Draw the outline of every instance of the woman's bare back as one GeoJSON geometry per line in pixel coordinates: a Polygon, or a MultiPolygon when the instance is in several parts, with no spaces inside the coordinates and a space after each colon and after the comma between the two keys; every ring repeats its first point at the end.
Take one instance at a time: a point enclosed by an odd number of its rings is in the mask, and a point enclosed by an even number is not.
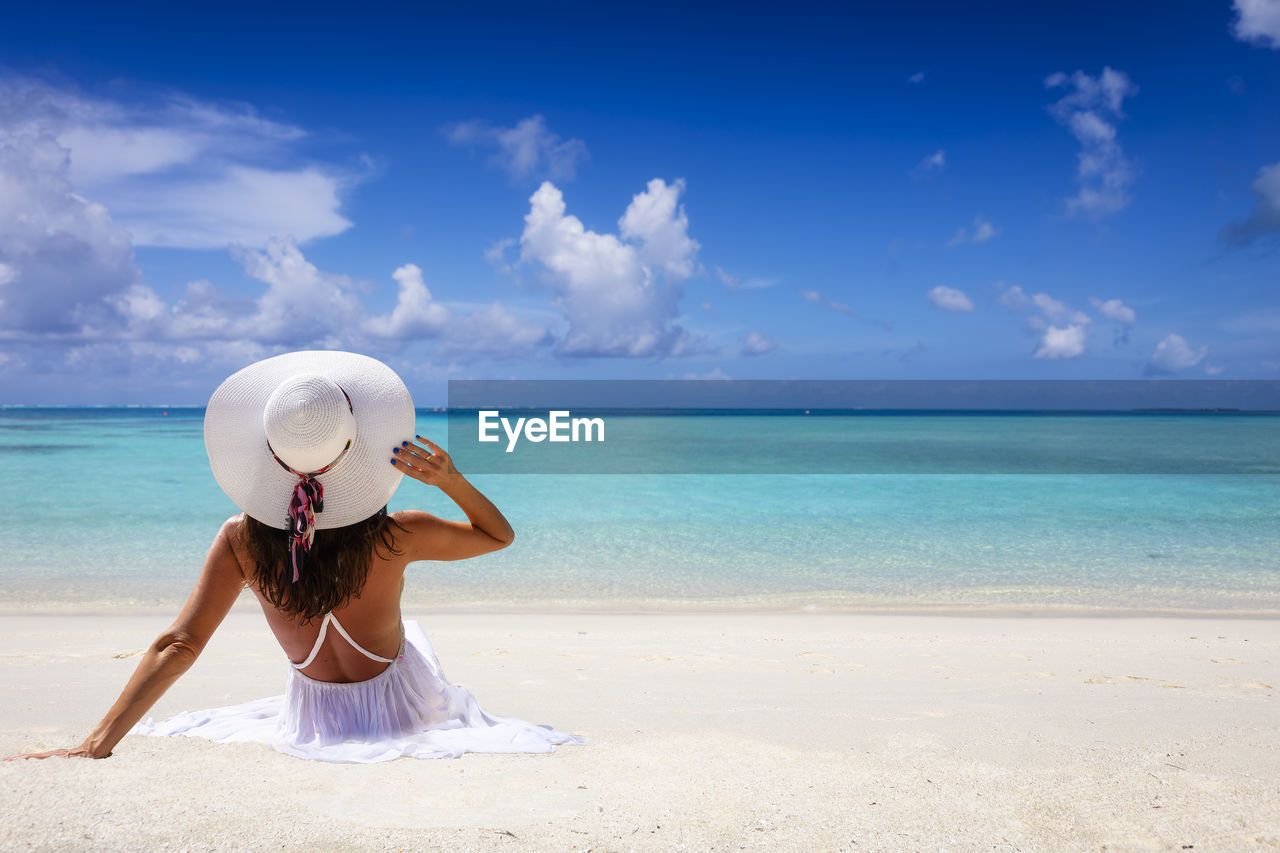
{"type": "MultiPolygon", "coordinates": [[[[361,647],[378,656],[391,659],[396,657],[402,641],[400,604],[406,566],[408,562],[407,549],[397,545],[398,555],[375,549],[366,581],[360,593],[332,612],[340,624],[361,647]]],[[[344,639],[337,630],[329,630],[313,661],[300,671],[309,678],[329,682],[352,682],[365,681],[378,675],[389,664],[367,657],[344,639]]],[[[284,613],[269,602],[250,579],[249,585],[259,602],[269,627],[291,663],[302,663],[312,651],[322,627],[322,619],[318,618],[301,624],[295,615],[284,613]]],[[[247,579],[253,576],[244,543],[233,539],[233,546],[247,579]]]]}

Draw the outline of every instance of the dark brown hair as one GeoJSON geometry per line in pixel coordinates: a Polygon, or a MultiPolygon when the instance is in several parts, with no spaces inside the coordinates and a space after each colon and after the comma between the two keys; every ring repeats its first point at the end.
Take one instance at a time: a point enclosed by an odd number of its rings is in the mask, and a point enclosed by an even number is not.
{"type": "Polygon", "coordinates": [[[266,600],[286,614],[295,614],[303,623],[317,618],[359,596],[367,579],[375,552],[402,553],[395,547],[395,532],[406,532],[384,509],[362,522],[339,528],[316,530],[311,548],[300,561],[299,579],[294,583],[287,531],[269,526],[246,515],[240,527],[252,566],[251,584],[256,586],[266,600]]]}

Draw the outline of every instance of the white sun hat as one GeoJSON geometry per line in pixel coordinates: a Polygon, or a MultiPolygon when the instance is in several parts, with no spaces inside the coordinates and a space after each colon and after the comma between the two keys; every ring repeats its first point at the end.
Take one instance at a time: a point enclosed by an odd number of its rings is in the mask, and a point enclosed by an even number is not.
{"type": "Polygon", "coordinates": [[[344,527],[370,518],[389,502],[403,476],[391,462],[393,448],[414,437],[415,411],[409,391],[394,370],[374,358],[342,351],[302,351],[284,354],[249,365],[226,379],[209,400],[204,421],[205,446],[216,482],[241,510],[263,524],[289,531],[302,513],[308,521],[292,533],[305,537],[308,548],[312,530],[344,527]],[[297,493],[302,505],[291,508],[297,493]]]}

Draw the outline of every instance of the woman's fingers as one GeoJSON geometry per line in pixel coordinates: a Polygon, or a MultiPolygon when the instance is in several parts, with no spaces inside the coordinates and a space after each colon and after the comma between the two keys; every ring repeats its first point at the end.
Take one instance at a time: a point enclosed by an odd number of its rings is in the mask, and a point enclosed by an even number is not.
{"type": "Polygon", "coordinates": [[[448,456],[437,444],[419,435],[414,437],[419,444],[406,441],[399,446],[393,449],[392,464],[407,475],[429,484],[436,480],[446,469],[448,462],[448,456]]]}
{"type": "Polygon", "coordinates": [[[10,761],[30,759],[45,759],[51,757],[70,757],[72,750],[64,748],[37,753],[30,753],[6,757],[3,761],[10,761]]]}

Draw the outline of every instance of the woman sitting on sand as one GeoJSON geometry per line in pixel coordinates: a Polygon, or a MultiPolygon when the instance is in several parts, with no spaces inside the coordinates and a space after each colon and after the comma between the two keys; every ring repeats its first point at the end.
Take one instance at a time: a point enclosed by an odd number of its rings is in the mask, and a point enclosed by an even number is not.
{"type": "Polygon", "coordinates": [[[415,411],[407,388],[389,367],[364,355],[327,351],[292,353],[258,362],[232,375],[215,391],[205,414],[205,444],[216,481],[243,512],[224,523],[213,542],[196,587],[176,621],[150,647],[117,701],[81,746],[15,757],[107,757],[126,734],[203,736],[217,741],[257,741],[298,757],[347,762],[372,762],[401,757],[453,757],[466,752],[551,752],[556,744],[581,743],[583,739],[543,726],[486,714],[464,688],[447,683],[431,646],[416,623],[402,621],[400,603],[407,563],[420,560],[458,560],[502,549],[513,541],[514,531],[498,509],[457,472],[447,452],[414,432],[415,411]],[[146,712],[194,662],[246,585],[257,595],[270,628],[291,662],[285,694],[235,706],[183,714],[159,723],[138,723],[146,712]],[[449,522],[422,511],[386,512],[386,505],[404,475],[441,489],[466,514],[469,523],[449,522]]]}

